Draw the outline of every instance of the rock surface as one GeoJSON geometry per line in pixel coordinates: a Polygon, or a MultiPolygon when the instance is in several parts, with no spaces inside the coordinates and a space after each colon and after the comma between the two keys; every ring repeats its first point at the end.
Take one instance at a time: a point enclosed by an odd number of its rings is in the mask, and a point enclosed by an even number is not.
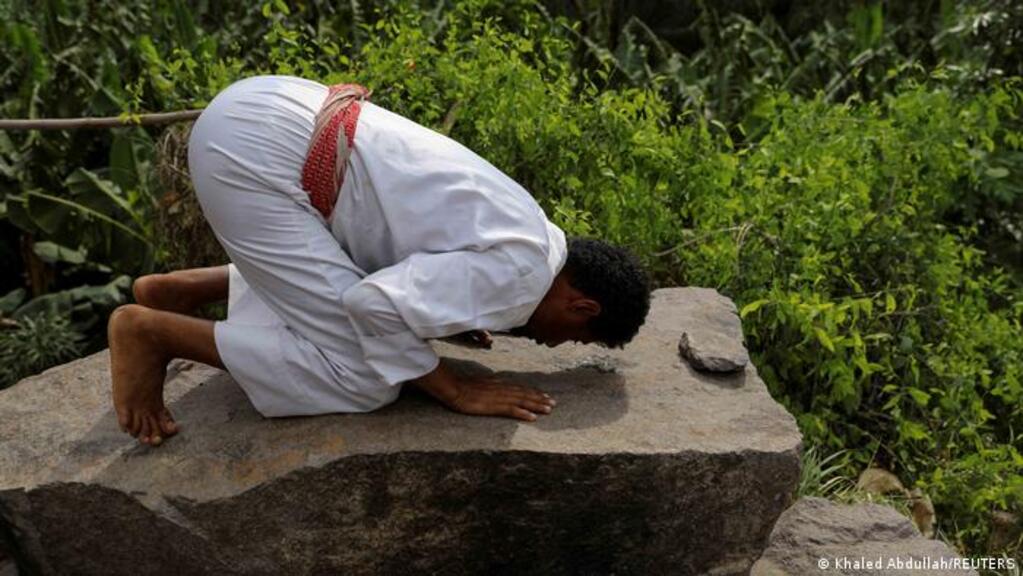
{"type": "Polygon", "coordinates": [[[943,568],[942,562],[948,565],[962,558],[942,542],[924,538],[909,519],[890,507],[868,503],[852,505],[837,504],[821,498],[802,498],[782,515],[771,534],[768,548],[752,568],[749,576],[804,576],[810,574],[821,574],[871,576],[976,576],[976,571],[967,569],[943,568]]]}
{"type": "Polygon", "coordinates": [[[0,515],[13,552],[33,574],[125,574],[745,574],[762,549],[775,521],[788,504],[799,475],[800,436],[793,418],[771,398],[751,363],[743,371],[724,375],[700,374],[679,358],[676,346],[690,310],[722,306],[726,300],[714,291],[680,288],[655,291],[648,323],[625,351],[586,346],[539,347],[524,339],[496,337],[492,350],[472,350],[434,341],[441,355],[462,360],[463,370],[494,370],[550,393],[559,401],[553,413],[534,422],[455,414],[411,387],[396,403],[373,413],[278,419],[262,419],[227,373],[198,364],[176,360],[167,379],[166,397],[182,431],[159,448],[144,447],[119,431],[109,400],[108,355],[103,352],[43,373],[0,393],[0,515]]]}
{"type": "Polygon", "coordinates": [[[743,370],[749,362],[748,353],[744,345],[741,323],[734,303],[729,299],[716,297],[716,291],[704,288],[690,288],[690,290],[703,292],[700,296],[687,299],[684,303],[682,333],[679,342],[679,353],[697,370],[713,372],[734,372],[743,370]]]}

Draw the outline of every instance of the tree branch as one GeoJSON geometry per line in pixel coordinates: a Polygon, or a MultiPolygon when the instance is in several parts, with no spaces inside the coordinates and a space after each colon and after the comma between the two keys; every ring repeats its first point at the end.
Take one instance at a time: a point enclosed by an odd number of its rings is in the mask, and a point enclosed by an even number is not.
{"type": "Polygon", "coordinates": [[[203,109],[195,109],[182,111],[110,117],[51,119],[0,119],[0,130],[60,130],[84,128],[108,128],[128,126],[165,124],[193,120],[198,118],[203,109]]]}

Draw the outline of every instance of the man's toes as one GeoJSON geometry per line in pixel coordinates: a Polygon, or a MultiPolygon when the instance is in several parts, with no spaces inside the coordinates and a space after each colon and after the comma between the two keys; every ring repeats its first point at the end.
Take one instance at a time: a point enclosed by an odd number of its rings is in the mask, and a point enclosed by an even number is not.
{"type": "Polygon", "coordinates": [[[147,414],[141,417],[142,425],[138,437],[139,441],[145,444],[148,444],[152,433],[152,417],[147,414]]]}
{"type": "Polygon", "coordinates": [[[142,426],[142,417],[140,413],[136,411],[131,411],[130,416],[130,423],[128,429],[128,433],[134,437],[138,436],[142,426]]]}
{"type": "Polygon", "coordinates": [[[168,409],[164,408],[158,413],[159,429],[163,434],[163,436],[168,437],[178,432],[178,428],[177,424],[174,420],[173,417],[168,409]]]}
{"type": "Polygon", "coordinates": [[[132,420],[130,411],[117,411],[117,418],[119,427],[122,432],[128,433],[130,424],[132,420]]]}
{"type": "Polygon", "coordinates": [[[147,415],[147,419],[149,426],[150,433],[145,443],[155,446],[162,443],[162,434],[160,430],[160,427],[157,416],[153,415],[147,415]]]}

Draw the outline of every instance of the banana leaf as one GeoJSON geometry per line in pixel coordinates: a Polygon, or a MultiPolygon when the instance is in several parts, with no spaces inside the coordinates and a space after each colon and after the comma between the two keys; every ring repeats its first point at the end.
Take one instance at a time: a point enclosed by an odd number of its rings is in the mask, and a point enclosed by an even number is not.
{"type": "Polygon", "coordinates": [[[24,301],[27,295],[27,291],[23,288],[16,288],[0,298],[0,314],[5,316],[10,314],[18,308],[24,301]]]}

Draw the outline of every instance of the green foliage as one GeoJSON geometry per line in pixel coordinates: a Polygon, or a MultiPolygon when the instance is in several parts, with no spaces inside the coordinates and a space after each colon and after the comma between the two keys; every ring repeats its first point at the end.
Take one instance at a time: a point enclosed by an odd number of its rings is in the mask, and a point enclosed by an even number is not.
{"type": "Polygon", "coordinates": [[[822,456],[817,446],[811,446],[803,452],[801,463],[801,474],[796,494],[799,498],[812,496],[826,498],[835,500],[842,499],[855,488],[855,483],[842,474],[849,470],[846,462],[848,454],[847,450],[839,450],[827,456],[822,456]]]}
{"type": "Polygon", "coordinates": [[[812,445],[802,453],[800,482],[797,487],[796,498],[819,497],[847,504],[852,504],[868,502],[891,506],[912,520],[912,502],[908,495],[898,492],[878,494],[861,489],[855,481],[849,459],[850,451],[844,449],[834,452],[827,456],[823,456],[818,446],[812,445]]]}
{"type": "Polygon", "coordinates": [[[72,328],[68,319],[56,313],[45,312],[35,315],[27,316],[20,319],[15,328],[0,330],[0,389],[10,386],[23,378],[40,372],[51,367],[79,357],[83,352],[82,334],[72,328]]]}
{"type": "Polygon", "coordinates": [[[857,448],[854,460],[862,468],[876,452],[886,465],[934,490],[940,515],[970,526],[957,532],[966,542],[979,542],[988,510],[1019,507],[1023,500],[1018,483],[1006,479],[1023,475],[1016,430],[1023,421],[1023,304],[1004,271],[984,269],[980,251],[971,245],[976,230],[948,227],[943,220],[979,182],[975,160],[996,148],[1003,127],[1000,120],[1016,113],[1021,96],[1011,83],[985,94],[959,100],[944,90],[907,86],[881,104],[829,105],[821,99],[801,103],[778,97],[770,130],[754,149],[744,150],[732,186],[693,195],[689,208],[698,229],[707,231],[706,240],[680,255],[693,283],[716,285],[741,302],[747,338],[771,391],[793,411],[809,441],[831,448],[857,448]],[[738,227],[744,232],[728,235],[708,233],[738,227]],[[965,461],[974,473],[961,474],[965,461]]]}
{"type": "MultiPolygon", "coordinates": [[[[7,319],[19,323],[25,319],[45,314],[56,315],[69,321],[69,327],[76,332],[90,337],[83,339],[83,352],[98,349],[105,341],[103,331],[106,317],[118,306],[125,303],[131,286],[131,279],[124,274],[103,285],[94,286],[84,285],[58,292],[54,292],[30,299],[26,303],[26,293],[24,289],[17,289],[0,298],[0,320],[7,319]]],[[[43,245],[44,248],[52,249],[56,253],[67,249],[54,245],[43,245]]],[[[74,255],[74,259],[81,258],[81,255],[74,255]]]]}
{"type": "Polygon", "coordinates": [[[708,1],[668,7],[662,2],[629,3],[619,0],[585,1],[587,9],[575,15],[581,19],[582,28],[573,32],[585,54],[584,62],[608,64],[615,73],[609,82],[656,87],[666,99],[685,108],[699,107],[704,115],[728,122],[746,122],[765,93],[776,87],[807,98],[822,89],[830,101],[842,101],[851,97],[868,100],[883,96],[902,80],[923,78],[936,69],[949,85],[968,92],[983,90],[993,78],[1021,75],[1019,22],[1023,14],[1023,6],[1010,0],[992,0],[886,3],[877,1],[841,0],[825,3],[794,3],[784,13],[761,2],[733,3],[726,12],[708,1]]]}
{"type": "MultiPolygon", "coordinates": [[[[120,276],[105,286],[81,286],[28,299],[26,290],[18,288],[0,297],[0,390],[24,378],[101,348],[105,342],[103,338],[105,319],[114,308],[126,301],[126,293],[132,284],[128,276],[120,276]]],[[[54,244],[41,242],[34,245],[41,258],[66,261],[73,264],[86,265],[84,255],[54,244]]]]}
{"type": "MultiPolygon", "coordinates": [[[[956,94],[983,93],[1004,78],[1023,74],[1022,34],[1023,4],[1009,0],[976,0],[965,2],[863,2],[856,0],[792,4],[783,19],[767,4],[754,2],[729,4],[730,11],[722,11],[713,3],[673,4],[670,11],[660,2],[628,3],[617,0],[584,3],[582,30],[572,28],[590,68],[598,63],[612,70],[597,85],[645,87],[660,93],[676,112],[696,111],[721,127],[727,126],[735,140],[754,144],[770,129],[777,89],[793,99],[820,98],[827,102],[881,101],[909,81],[945,88],[956,94]]],[[[1000,146],[995,152],[975,151],[983,157],[984,177],[972,193],[961,196],[958,210],[946,218],[950,224],[978,227],[975,242],[991,267],[1005,267],[1018,285],[1023,283],[1023,179],[1012,176],[1023,158],[1013,146],[1000,146]]],[[[1018,131],[1019,119],[1010,119],[1018,131]]]]}

